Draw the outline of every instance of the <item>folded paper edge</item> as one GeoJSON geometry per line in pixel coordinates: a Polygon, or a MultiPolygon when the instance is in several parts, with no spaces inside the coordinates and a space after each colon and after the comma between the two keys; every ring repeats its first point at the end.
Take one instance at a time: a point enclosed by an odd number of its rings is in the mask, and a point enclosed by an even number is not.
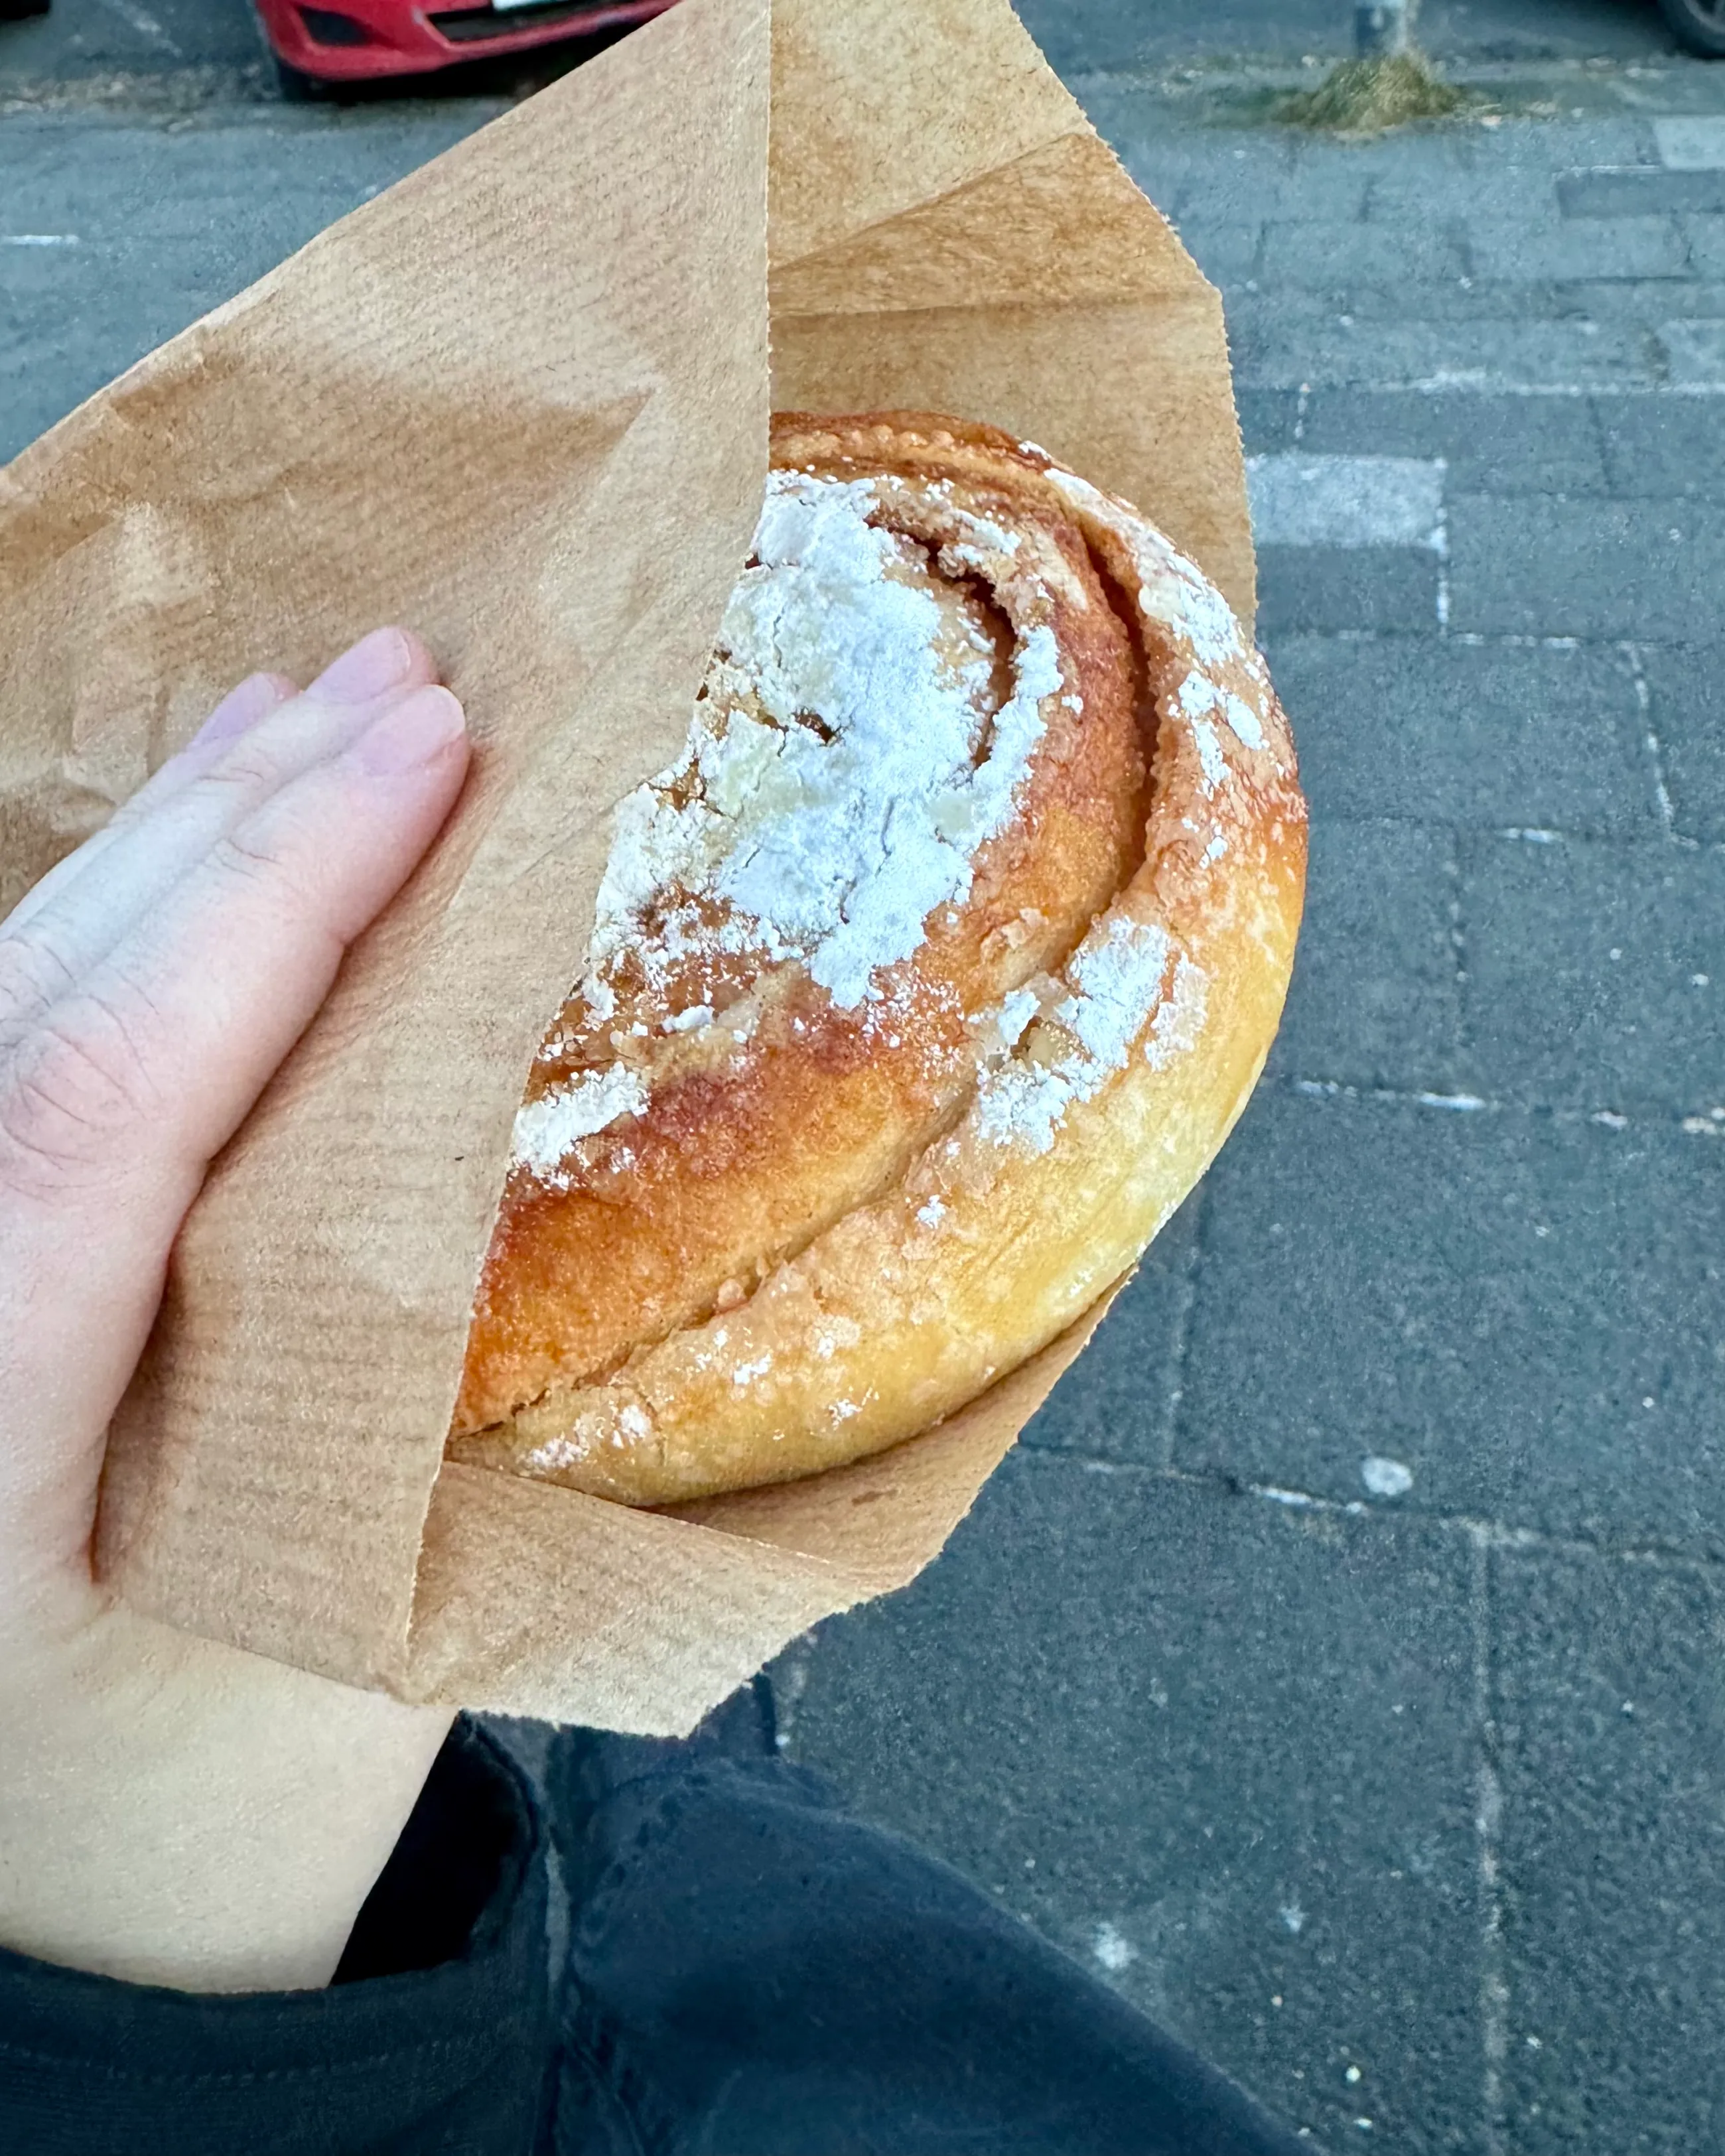
{"type": "Polygon", "coordinates": [[[946,1421],[900,1445],[824,1475],[660,1512],[639,1510],[489,1470],[446,1462],[434,1493],[407,1658],[387,1687],[407,1701],[596,1723],[646,1734],[680,1735],[813,1624],[910,1584],[935,1558],[973,1507],[985,1483],[1100,1323],[1131,1274],[1124,1276],[1050,1344],[946,1421]],[[895,1495],[907,1472],[944,1486],[936,1503],[913,1510],[912,1533],[874,1562],[819,1548],[808,1526],[811,1510],[870,1506],[895,1495]],[[583,1611],[578,1636],[562,1643],[545,1639],[543,1605],[555,1597],[583,1611]],[[686,1609],[687,1626],[665,1626],[666,1608],[681,1614],[676,1579],[692,1555],[703,1573],[699,1605],[686,1609]],[[464,1606],[484,1604],[495,1632],[484,1652],[465,1651],[464,1606]],[[595,1616],[594,1598],[608,1594],[614,1604],[595,1616]],[[558,1521],[547,1548],[546,1519],[558,1521]]]}

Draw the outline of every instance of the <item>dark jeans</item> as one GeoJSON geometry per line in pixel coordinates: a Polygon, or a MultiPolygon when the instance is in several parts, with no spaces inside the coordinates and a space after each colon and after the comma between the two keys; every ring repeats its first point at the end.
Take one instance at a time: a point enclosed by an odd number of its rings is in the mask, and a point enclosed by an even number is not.
{"type": "Polygon", "coordinates": [[[1051,2152],[1089,2156],[1288,2156],[1301,2145],[1228,2082],[947,1866],[848,1814],[814,1777],[773,1758],[746,1757],[749,1696],[738,1696],[719,1743],[664,1746],[570,1732],[554,1765],[562,1793],[556,1821],[573,1916],[558,2149],[672,2156],[956,2156],[956,2152],[1051,2152]]]}
{"type": "Polygon", "coordinates": [[[482,1730],[459,1724],[326,1992],[211,1999],[122,1984],[0,1953],[0,2148],[42,2156],[897,2156],[1019,2152],[1074,2156],[1291,2156],[1302,2146],[1219,2076],[944,1865],[849,1815],[814,1778],[778,1760],[755,1697],[746,1691],[688,1745],[561,1732],[552,1745],[542,1802],[482,1730]]]}

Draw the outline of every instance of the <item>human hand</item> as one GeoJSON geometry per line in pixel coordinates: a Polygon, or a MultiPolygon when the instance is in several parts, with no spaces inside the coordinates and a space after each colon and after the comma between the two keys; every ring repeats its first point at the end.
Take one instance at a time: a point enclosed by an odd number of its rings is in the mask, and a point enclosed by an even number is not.
{"type": "Polygon", "coordinates": [[[167,1630],[110,1601],[91,1575],[90,1550],[105,1432],[154,1322],[172,1243],[206,1173],[325,998],[347,947],[397,891],[440,827],[461,787],[469,752],[461,710],[415,639],[382,629],[351,649],[302,694],[280,675],[254,675],[223,700],[195,739],[0,924],[0,1941],[48,1959],[190,1989],[278,1988],[326,1981],[358,1908],[410,1810],[449,1720],[167,1630]]]}

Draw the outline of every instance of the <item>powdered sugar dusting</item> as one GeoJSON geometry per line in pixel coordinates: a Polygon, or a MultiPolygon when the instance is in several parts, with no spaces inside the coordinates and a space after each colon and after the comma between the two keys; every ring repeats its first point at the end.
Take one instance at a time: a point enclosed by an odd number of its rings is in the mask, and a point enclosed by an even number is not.
{"type": "Polygon", "coordinates": [[[1144,1051],[1146,1061],[1154,1069],[1164,1069],[1177,1055],[1195,1048],[1203,1029],[1207,1008],[1207,978],[1201,968],[1182,953],[1176,963],[1173,983],[1168,995],[1156,1011],[1144,1051]]]}
{"type": "Polygon", "coordinates": [[[1122,1068],[1159,993],[1170,951],[1169,937],[1162,927],[1119,913],[1105,918],[1088,933],[1067,968],[1075,990],[1055,1006],[1050,1016],[1077,1039],[1091,1060],[1106,1071],[1122,1068]]]}
{"type": "Polygon", "coordinates": [[[1216,668],[1245,657],[1236,619],[1223,598],[1195,567],[1171,547],[1153,551],[1140,534],[1134,551],[1142,580],[1138,594],[1139,604],[1147,616],[1183,634],[1204,665],[1216,668]]]}
{"type": "Polygon", "coordinates": [[[1260,716],[1245,699],[1231,690],[1224,690],[1221,695],[1222,711],[1229,726],[1243,744],[1249,748],[1261,751],[1266,748],[1267,744],[1260,716]]]}
{"type": "Polygon", "coordinates": [[[592,1447],[585,1436],[567,1433],[547,1439],[526,1452],[523,1464],[528,1473],[548,1477],[581,1465],[591,1454],[592,1447]]]}
{"type": "Polygon", "coordinates": [[[1233,690],[1220,686],[1203,672],[1196,670],[1189,673],[1176,692],[1176,702],[1189,720],[1208,714],[1219,715],[1240,742],[1250,749],[1262,750],[1266,745],[1260,718],[1246,701],[1233,690]]]}
{"type": "Polygon", "coordinates": [[[603,1131],[627,1115],[639,1112],[647,1105],[647,1090],[638,1074],[624,1065],[579,1072],[519,1109],[514,1122],[512,1161],[548,1181],[581,1139],[603,1131]]]}
{"type": "MultiPolygon", "coordinates": [[[[1030,1051],[983,1074],[973,1112],[976,1130],[987,1142],[1041,1154],[1051,1149],[1055,1130],[1073,1101],[1091,1099],[1111,1076],[1126,1067],[1135,1044],[1162,1001],[1173,947],[1165,929],[1116,912],[1094,925],[1067,968],[1070,991],[1050,1008],[1047,1016],[1067,1042],[1045,1061],[1037,1054],[1052,1044],[1040,1028],[1028,1045],[1030,1051]]],[[[1177,983],[1181,966],[1198,973],[1183,957],[1174,966],[1177,983]]]]}
{"type": "Polygon", "coordinates": [[[1129,544],[1140,580],[1137,600],[1146,616],[1176,631],[1191,646],[1201,666],[1214,668],[1248,658],[1233,611],[1202,572],[1158,532],[1123,516],[1110,496],[1076,475],[1055,467],[1045,475],[1074,506],[1106,525],[1129,544]]]}
{"type": "Polygon", "coordinates": [[[726,611],[716,662],[683,758],[624,803],[599,898],[593,955],[598,960],[639,939],[642,913],[668,885],[722,898],[757,926],[759,946],[772,956],[800,956],[838,1005],[853,1009],[870,994],[874,974],[915,952],[932,911],[968,895],[975,850],[1004,826],[1045,725],[1040,704],[1064,685],[1052,629],[1033,627],[1018,644],[1013,694],[995,714],[978,754],[988,653],[955,670],[934,648],[941,611],[929,591],[889,573],[907,543],[867,521],[877,498],[872,481],[773,474],[754,546],[758,565],[745,572],[726,611]]]}
{"type": "Polygon", "coordinates": [[[1191,721],[1192,734],[1198,750],[1205,790],[1212,794],[1228,776],[1228,765],[1216,730],[1205,718],[1197,718],[1191,721]]]}
{"type": "Polygon", "coordinates": [[[1045,1153],[1052,1147],[1054,1131],[1077,1093],[1070,1072],[1024,1060],[1013,1062],[979,1086],[975,1113],[977,1130],[983,1137],[998,1147],[1017,1146],[1033,1153],[1045,1153]]]}
{"type": "Polygon", "coordinates": [[[1023,988],[1009,992],[977,1025],[978,1045],[983,1055],[1000,1056],[1014,1048],[1041,1008],[1041,1000],[1034,988],[1023,988]]]}
{"type": "MultiPolygon", "coordinates": [[[[1049,625],[1032,624],[1017,639],[1009,696],[992,711],[994,645],[973,621],[957,633],[926,581],[927,553],[913,542],[870,522],[892,483],[779,472],[771,475],[749,567],[734,589],[682,756],[618,808],[582,993],[601,1024],[617,1007],[607,968],[626,956],[648,971],[697,952],[726,952],[771,963],[798,958],[842,1009],[879,998],[878,975],[920,947],[930,915],[968,897],[978,848],[1006,826],[1045,727],[1043,706],[1065,688],[1056,639],[1049,625]]],[[[581,1074],[523,1109],[516,1119],[513,1163],[552,1183],[572,1146],[646,1104],[644,1081],[629,1070],[581,1074]]],[[[960,536],[938,554],[945,572],[1017,549],[1020,537],[983,517],[952,511],[960,536]]],[[[714,1008],[702,1002],[663,1020],[665,1034],[695,1033],[715,1023],[714,1008]]],[[[722,1020],[743,1040],[753,1030],[752,1011],[722,1020]]],[[[1021,1030],[1034,1004],[1009,1013],[1021,1030]]]]}

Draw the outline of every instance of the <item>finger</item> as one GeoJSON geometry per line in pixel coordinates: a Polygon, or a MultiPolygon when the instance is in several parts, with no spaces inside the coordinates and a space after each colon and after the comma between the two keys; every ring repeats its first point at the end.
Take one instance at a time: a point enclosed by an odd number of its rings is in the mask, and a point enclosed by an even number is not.
{"type": "Polygon", "coordinates": [[[32,887],[3,924],[8,933],[16,931],[63,896],[84,871],[110,851],[116,841],[208,765],[221,743],[240,733],[279,705],[300,692],[285,675],[261,672],[248,677],[225,696],[184,749],[170,757],[110,817],[102,828],[60,861],[32,887]]]}
{"type": "Polygon", "coordinates": [[[434,665],[419,639],[393,626],[372,633],[340,655],[301,695],[282,675],[254,675],[223,700],[185,748],[168,761],[97,834],[53,873],[54,892],[33,891],[8,924],[8,928],[44,911],[46,896],[62,900],[95,861],[103,860],[101,887],[110,895],[116,891],[114,842],[131,838],[144,824],[153,824],[146,846],[137,850],[160,870],[199,857],[205,847],[198,842],[212,810],[230,822],[246,812],[255,798],[369,724],[376,704],[436,677],[434,665]],[[156,821],[167,808],[183,816],[177,843],[173,819],[156,821]],[[286,697],[274,694],[278,682],[290,690],[286,697]]]}
{"type": "Polygon", "coordinates": [[[0,1189],[8,1199],[9,1276],[0,1283],[0,1383],[27,1423],[53,1435],[28,1460],[11,1463],[58,1558],[84,1547],[105,1427],[145,1343],[174,1235],[211,1158],[234,1132],[327,993],[346,947],[402,884],[444,819],[460,786],[468,752],[459,706],[447,690],[429,685],[384,711],[357,740],[262,803],[165,896],[19,1050],[0,1101],[0,1189]]]}
{"type": "Polygon", "coordinates": [[[116,823],[61,866],[69,873],[44,898],[33,894],[3,930],[6,1018],[14,1032],[82,978],[175,881],[269,795],[363,732],[386,705],[433,679],[434,665],[419,640],[394,628],[362,639],[303,694],[283,701],[255,691],[227,699],[189,748],[157,776],[162,783],[149,801],[121,811],[116,823]]]}
{"type": "Polygon", "coordinates": [[[220,701],[182,751],[171,757],[145,793],[177,767],[182,771],[226,741],[242,734],[279,705],[300,693],[298,685],[283,674],[264,670],[248,677],[220,701]]]}

